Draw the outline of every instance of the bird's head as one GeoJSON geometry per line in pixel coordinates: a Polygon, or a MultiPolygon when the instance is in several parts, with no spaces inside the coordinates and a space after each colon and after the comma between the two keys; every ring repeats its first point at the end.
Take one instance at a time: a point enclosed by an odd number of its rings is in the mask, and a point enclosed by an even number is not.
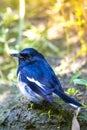
{"type": "Polygon", "coordinates": [[[16,57],[18,58],[19,64],[20,65],[24,66],[25,65],[30,64],[39,60],[41,60],[39,59],[43,57],[39,52],[32,48],[27,48],[23,49],[20,53],[15,53],[11,54],[11,56],[16,57]]]}

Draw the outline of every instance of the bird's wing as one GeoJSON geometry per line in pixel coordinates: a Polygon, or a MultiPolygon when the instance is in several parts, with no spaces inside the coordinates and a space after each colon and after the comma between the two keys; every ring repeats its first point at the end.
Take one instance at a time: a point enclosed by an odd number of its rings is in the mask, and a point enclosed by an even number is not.
{"type": "Polygon", "coordinates": [[[51,96],[53,91],[52,89],[47,88],[46,83],[45,84],[41,83],[38,79],[37,81],[37,76],[36,75],[32,76],[28,69],[28,68],[25,67],[25,68],[20,71],[20,76],[19,80],[20,80],[25,83],[27,84],[27,86],[31,88],[31,90],[38,94],[47,100],[47,101],[52,102],[53,102],[53,100],[51,96]]]}

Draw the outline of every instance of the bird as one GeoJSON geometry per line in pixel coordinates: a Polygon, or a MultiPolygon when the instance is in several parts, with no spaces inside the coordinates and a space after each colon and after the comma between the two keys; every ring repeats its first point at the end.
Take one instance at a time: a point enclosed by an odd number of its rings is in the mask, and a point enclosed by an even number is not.
{"type": "Polygon", "coordinates": [[[65,93],[63,89],[59,79],[58,77],[43,55],[35,49],[33,48],[26,48],[24,49],[18,53],[12,53],[11,56],[19,58],[18,59],[18,65],[17,72],[18,82],[18,86],[23,95],[28,98],[31,102],[39,104],[40,103],[44,100],[45,100],[50,103],[54,103],[54,99],[53,97],[54,93],[57,97],[59,97],[65,102],[69,104],[75,108],[83,107],[82,106],[82,104],[81,104],[73,98],[69,96],[69,95],[65,93]]]}

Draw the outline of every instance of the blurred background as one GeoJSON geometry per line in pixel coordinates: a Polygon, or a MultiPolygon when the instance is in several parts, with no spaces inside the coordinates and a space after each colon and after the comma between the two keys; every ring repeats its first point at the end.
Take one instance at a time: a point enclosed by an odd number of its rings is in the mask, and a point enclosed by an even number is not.
{"type": "Polygon", "coordinates": [[[83,65],[86,63],[87,43],[87,0],[77,0],[79,1],[73,0],[69,0],[71,1],[65,0],[43,0],[45,1],[39,0],[33,0],[35,1],[27,0],[14,0],[16,1],[8,0],[2,0],[4,1],[0,1],[0,85],[4,84],[7,85],[11,84],[15,82],[16,82],[16,69],[17,65],[15,61],[10,55],[10,53],[17,52],[18,52],[24,48],[28,47],[32,47],[38,50],[42,53],[47,57],[56,58],[56,62],[59,59],[58,64],[60,66],[55,66],[54,64],[55,68],[55,72],[60,75],[71,72],[76,73],[79,69],[83,65]]]}

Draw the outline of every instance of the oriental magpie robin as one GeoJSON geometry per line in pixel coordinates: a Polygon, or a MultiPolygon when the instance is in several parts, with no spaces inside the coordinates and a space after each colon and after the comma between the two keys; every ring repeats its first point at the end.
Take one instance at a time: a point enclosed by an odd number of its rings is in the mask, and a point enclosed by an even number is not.
{"type": "Polygon", "coordinates": [[[70,96],[65,93],[58,78],[55,74],[53,70],[46,60],[43,55],[34,49],[32,48],[26,48],[19,53],[11,54],[13,57],[17,57],[19,62],[17,71],[18,81],[18,85],[21,92],[31,101],[36,103],[40,103],[44,99],[51,103],[54,102],[53,97],[52,95],[55,94],[61,98],[67,103],[68,103],[73,106],[77,108],[82,106],[81,104],[74,99],[70,97],[70,96]]]}

